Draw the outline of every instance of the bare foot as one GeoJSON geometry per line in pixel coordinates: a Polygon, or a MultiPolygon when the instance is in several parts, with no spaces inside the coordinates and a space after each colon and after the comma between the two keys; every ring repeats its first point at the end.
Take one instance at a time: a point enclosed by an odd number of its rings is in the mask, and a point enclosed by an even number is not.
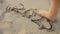
{"type": "Polygon", "coordinates": [[[53,21],[56,19],[56,16],[50,16],[53,15],[48,12],[50,11],[41,10],[39,10],[35,12],[37,14],[45,17],[53,21]]]}
{"type": "Polygon", "coordinates": [[[48,12],[44,10],[40,10],[36,11],[37,14],[45,17],[49,18],[49,12],[48,12]]]}
{"type": "MultiPolygon", "coordinates": [[[[42,16],[47,18],[48,19],[52,21],[55,20],[53,15],[51,18],[50,14],[51,15],[53,14],[51,14],[48,12],[44,10],[38,10],[40,11],[36,11],[35,13],[42,16]]],[[[49,28],[53,29],[51,28],[52,24],[48,23],[44,24],[46,23],[43,23],[43,25],[44,25],[46,29],[51,29],[49,28]]]]}

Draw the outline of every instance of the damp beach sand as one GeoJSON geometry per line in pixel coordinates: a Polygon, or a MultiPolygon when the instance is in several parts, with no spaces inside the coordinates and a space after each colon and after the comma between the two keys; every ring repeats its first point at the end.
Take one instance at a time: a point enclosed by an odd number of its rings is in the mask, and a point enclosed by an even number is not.
{"type": "MultiPolygon", "coordinates": [[[[60,13],[58,13],[58,18],[57,18],[57,21],[54,26],[55,26],[55,28],[54,31],[51,31],[50,32],[45,30],[44,28],[43,30],[39,30],[39,26],[30,20],[29,18],[26,18],[26,17],[22,17],[22,15],[19,12],[16,12],[16,11],[15,12],[13,10],[16,10],[16,9],[18,7],[18,8],[22,8],[23,7],[23,8],[26,8],[27,11],[28,9],[43,9],[48,11],[50,7],[49,7],[51,1],[48,1],[48,0],[42,0],[40,1],[40,0],[0,0],[0,34],[60,34],[60,13]],[[16,8],[11,11],[11,9],[6,10],[6,7],[8,6],[8,8],[10,7],[10,8],[12,7],[12,8],[16,8]],[[21,2],[23,4],[22,6],[20,5],[21,2]],[[24,5],[24,7],[23,6],[24,5]]],[[[23,9],[21,10],[22,11],[22,14],[24,12],[25,9],[23,9]],[[23,11],[22,10],[23,10],[23,11]]],[[[17,9],[18,10],[18,9],[17,9]]],[[[20,11],[20,10],[19,11],[20,11]]],[[[30,14],[30,13],[29,13],[30,14]]],[[[28,16],[27,16],[28,17],[28,16]]],[[[35,17],[36,18],[36,17],[35,17]]],[[[45,22],[45,21],[44,22],[45,22]]]]}

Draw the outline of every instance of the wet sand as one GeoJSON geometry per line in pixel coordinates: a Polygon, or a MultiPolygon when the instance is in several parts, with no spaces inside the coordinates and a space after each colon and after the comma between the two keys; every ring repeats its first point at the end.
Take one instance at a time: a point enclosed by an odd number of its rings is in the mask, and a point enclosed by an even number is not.
{"type": "MultiPolygon", "coordinates": [[[[0,32],[1,30],[0,34],[60,34],[60,22],[59,24],[60,20],[59,16],[60,18],[60,13],[58,13],[58,17],[57,20],[58,20],[55,24],[56,28],[55,26],[55,31],[49,32],[48,32],[45,30],[40,30],[38,29],[38,25],[32,22],[28,19],[20,16],[20,15],[13,12],[9,12],[11,13],[6,13],[5,16],[1,22],[0,20],[0,32]],[[13,23],[12,24],[12,22],[13,22],[13,23]]],[[[24,4],[24,5],[26,9],[33,8],[41,9],[46,10],[48,11],[50,6],[50,4],[48,0],[40,0],[42,1],[38,0],[3,0],[3,3],[0,3],[0,17],[2,14],[5,10],[5,9],[8,5],[12,7],[16,7],[15,6],[19,7],[18,3],[19,4],[20,3],[24,4]]],[[[1,16],[0,18],[2,18],[1,16]]]]}

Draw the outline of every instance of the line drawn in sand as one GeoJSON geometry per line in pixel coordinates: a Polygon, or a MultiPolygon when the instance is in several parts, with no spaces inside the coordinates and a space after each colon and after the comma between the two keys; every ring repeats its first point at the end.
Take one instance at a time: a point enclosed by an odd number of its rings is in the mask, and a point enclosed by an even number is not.
{"type": "Polygon", "coordinates": [[[23,7],[25,6],[21,3],[20,2],[20,7],[22,8],[14,7],[7,6],[6,10],[3,14],[2,16],[4,16],[4,14],[9,12],[13,11],[20,14],[21,16],[29,19],[33,22],[37,24],[38,25],[40,30],[44,29],[48,31],[54,31],[54,26],[55,28],[54,23],[56,21],[52,21],[45,17],[41,15],[38,15],[34,12],[38,10],[39,9],[27,9],[23,7]],[[50,28],[49,29],[49,27],[50,27],[50,28]]]}

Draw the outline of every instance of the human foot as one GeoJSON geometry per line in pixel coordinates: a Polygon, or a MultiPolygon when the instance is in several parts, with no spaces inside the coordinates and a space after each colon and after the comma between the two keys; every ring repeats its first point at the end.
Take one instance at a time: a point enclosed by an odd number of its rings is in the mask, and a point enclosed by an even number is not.
{"type": "MultiPolygon", "coordinates": [[[[35,13],[41,16],[42,16],[47,19],[48,23],[45,24],[42,20],[44,27],[42,28],[41,26],[40,29],[46,29],[50,30],[54,27],[53,26],[52,24],[54,23],[52,21],[55,20],[54,17],[55,16],[51,17],[50,15],[53,15],[49,13],[49,12],[42,10],[38,10],[40,11],[36,11],[35,13]],[[51,22],[52,22],[51,24],[50,22],[51,22]],[[47,24],[47,25],[46,26],[46,24],[47,24]]],[[[44,18],[43,20],[45,21],[44,18]]]]}
{"type": "Polygon", "coordinates": [[[35,12],[37,14],[44,17],[48,18],[50,20],[54,21],[56,18],[56,16],[54,16],[50,13],[44,10],[39,10],[35,12]]]}

